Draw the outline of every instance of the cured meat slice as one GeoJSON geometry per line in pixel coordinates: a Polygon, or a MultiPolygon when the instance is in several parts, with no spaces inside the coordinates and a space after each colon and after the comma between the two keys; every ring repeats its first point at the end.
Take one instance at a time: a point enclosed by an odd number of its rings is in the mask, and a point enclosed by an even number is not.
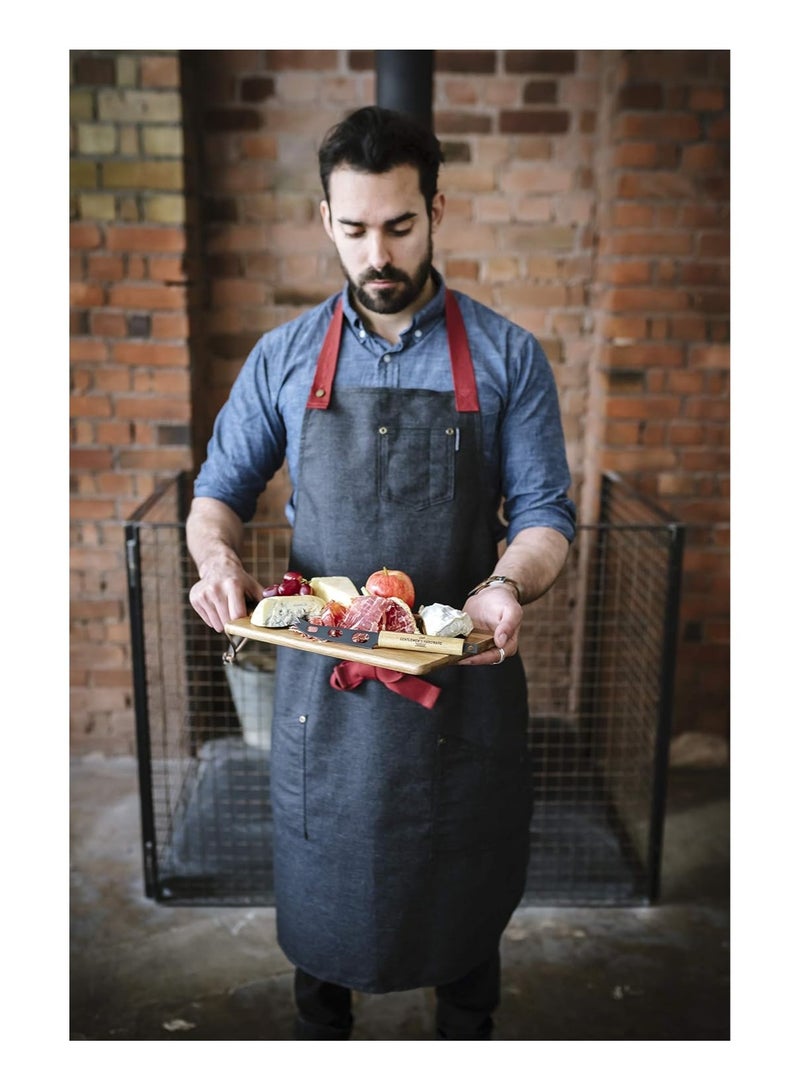
{"type": "Polygon", "coordinates": [[[388,599],[384,614],[382,628],[386,630],[395,632],[414,633],[418,631],[412,612],[405,602],[395,597],[388,599]]]}
{"type": "Polygon", "coordinates": [[[340,623],[343,628],[358,629],[369,631],[379,631],[382,627],[382,622],[387,604],[390,600],[377,596],[368,596],[364,595],[354,599],[340,623]]]}
{"type": "Polygon", "coordinates": [[[329,600],[326,604],[321,614],[319,623],[324,626],[341,626],[344,617],[347,611],[347,607],[340,602],[333,600],[329,600]]]}

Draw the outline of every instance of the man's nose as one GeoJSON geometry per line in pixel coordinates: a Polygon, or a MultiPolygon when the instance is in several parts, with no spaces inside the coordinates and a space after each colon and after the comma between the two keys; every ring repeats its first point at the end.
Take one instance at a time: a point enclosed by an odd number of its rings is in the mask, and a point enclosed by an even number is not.
{"type": "Polygon", "coordinates": [[[369,265],[376,270],[381,270],[387,265],[391,263],[391,258],[386,241],[382,233],[376,233],[368,237],[368,257],[369,265]]]}

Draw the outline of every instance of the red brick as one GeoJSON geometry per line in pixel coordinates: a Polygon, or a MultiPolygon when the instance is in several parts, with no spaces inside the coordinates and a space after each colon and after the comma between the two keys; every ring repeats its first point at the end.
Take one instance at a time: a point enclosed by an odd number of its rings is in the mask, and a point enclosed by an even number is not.
{"type": "Polygon", "coordinates": [[[175,367],[189,364],[189,355],[187,347],[183,344],[179,345],[163,344],[154,340],[145,342],[133,341],[123,341],[114,345],[112,351],[112,358],[119,363],[149,367],[175,367]]]}
{"type": "Polygon", "coordinates": [[[149,272],[151,279],[159,281],[184,283],[187,279],[187,273],[184,267],[184,262],[182,258],[174,257],[154,257],[149,260],[149,272]]]}
{"type": "Polygon", "coordinates": [[[126,336],[126,324],[124,316],[118,313],[99,311],[92,311],[89,320],[91,334],[96,337],[118,338],[126,336]]]}
{"type": "Polygon", "coordinates": [[[607,414],[610,419],[635,419],[674,418],[679,415],[680,407],[680,399],[672,397],[654,397],[644,398],[622,397],[614,397],[608,399],[607,408],[607,414]]]}
{"type": "Polygon", "coordinates": [[[129,368],[102,367],[95,370],[94,377],[95,387],[98,392],[116,393],[128,391],[131,385],[131,373],[129,368]]]}
{"type": "Polygon", "coordinates": [[[565,110],[500,110],[499,129],[500,133],[514,134],[519,133],[541,133],[558,134],[565,133],[569,130],[570,114],[565,110]]]}
{"type": "Polygon", "coordinates": [[[78,449],[73,447],[70,451],[70,468],[74,470],[108,469],[112,466],[113,454],[109,449],[99,448],[78,449]]]}
{"type": "Polygon", "coordinates": [[[100,280],[121,280],[124,274],[124,263],[122,258],[103,254],[91,254],[87,262],[87,274],[89,278],[100,280]]]}
{"type": "Polygon", "coordinates": [[[703,426],[693,423],[675,422],[670,425],[670,441],[677,446],[702,445],[705,440],[705,430],[703,426]]]}
{"type": "Polygon", "coordinates": [[[689,293],[680,291],[663,289],[649,289],[619,288],[609,292],[607,304],[610,310],[619,312],[632,311],[639,311],[643,312],[658,311],[674,312],[686,309],[689,304],[689,293]]]}
{"type": "Polygon", "coordinates": [[[566,74],[576,71],[576,52],[569,50],[506,50],[505,55],[505,70],[509,73],[526,73],[530,72],[560,74],[566,74]]]}
{"type": "Polygon", "coordinates": [[[449,134],[490,133],[492,128],[492,118],[488,115],[465,110],[461,111],[445,111],[437,110],[435,114],[435,124],[437,133],[449,134]]]}
{"type": "Polygon", "coordinates": [[[115,517],[116,512],[113,500],[105,500],[85,499],[73,496],[70,500],[70,517],[75,520],[84,520],[88,521],[110,519],[115,517]]]}
{"type": "Polygon", "coordinates": [[[692,346],[689,352],[689,360],[690,366],[699,368],[726,369],[730,367],[730,345],[715,344],[707,345],[692,346]]]}
{"type": "Polygon", "coordinates": [[[604,240],[601,249],[601,253],[621,255],[651,255],[658,256],[670,254],[678,255],[691,254],[694,248],[693,238],[682,232],[641,231],[643,232],[617,233],[604,240]]]}
{"type": "Polygon", "coordinates": [[[189,323],[187,314],[154,313],[152,317],[152,337],[157,340],[182,339],[189,336],[189,323]]]}
{"type": "Polygon", "coordinates": [[[98,422],[96,429],[96,438],[98,443],[106,443],[115,446],[124,446],[131,443],[133,438],[131,430],[131,426],[129,422],[122,422],[114,420],[107,422],[102,421],[98,422]]]}
{"type": "Polygon", "coordinates": [[[118,397],[115,401],[115,415],[120,419],[143,420],[184,421],[189,419],[189,405],[186,399],[135,397],[118,397]]]}
{"type": "Polygon", "coordinates": [[[267,54],[267,68],[274,71],[293,70],[302,70],[316,72],[338,68],[338,52],[334,50],[269,50],[267,54]]]}
{"type": "Polygon", "coordinates": [[[123,227],[115,226],[106,228],[106,246],[109,251],[143,251],[149,253],[168,252],[183,252],[186,248],[186,236],[184,231],[178,228],[139,226],[123,227]]]}
{"type": "Polygon", "coordinates": [[[94,307],[101,306],[105,301],[106,292],[103,286],[86,282],[74,282],[70,284],[69,293],[71,306],[84,307],[94,307]]]}
{"type": "Polygon", "coordinates": [[[84,84],[96,86],[109,85],[115,85],[115,63],[113,57],[98,57],[86,54],[76,57],[73,63],[73,79],[76,84],[84,84]]]}
{"type": "Polygon", "coordinates": [[[185,306],[186,296],[186,289],[182,287],[168,286],[153,287],[123,285],[112,287],[109,293],[109,304],[113,306],[143,310],[181,310],[185,306]]]}
{"type": "Polygon", "coordinates": [[[670,374],[668,380],[668,387],[671,393],[681,394],[685,393],[698,394],[703,392],[704,388],[704,378],[702,373],[680,370],[670,374]]]}
{"type": "Polygon", "coordinates": [[[71,362],[102,362],[108,358],[108,347],[104,342],[96,339],[80,338],[71,338],[69,349],[69,357],[71,362]]]}
{"type": "Polygon", "coordinates": [[[120,452],[120,465],[125,468],[134,469],[169,470],[179,470],[185,468],[190,460],[189,452],[180,448],[161,447],[153,450],[132,449],[120,452]]]}
{"type": "Polygon", "coordinates": [[[614,127],[614,137],[625,139],[687,142],[698,140],[702,134],[699,120],[692,114],[669,114],[627,113],[619,116],[614,127]]]}
{"type": "Polygon", "coordinates": [[[180,88],[180,68],[178,56],[154,56],[152,57],[143,57],[140,62],[141,84],[142,88],[180,88]]]}

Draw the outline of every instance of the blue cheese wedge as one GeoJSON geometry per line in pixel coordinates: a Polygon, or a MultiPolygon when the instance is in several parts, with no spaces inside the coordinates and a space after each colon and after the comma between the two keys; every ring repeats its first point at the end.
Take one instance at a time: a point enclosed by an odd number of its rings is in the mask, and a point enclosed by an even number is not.
{"type": "Polygon", "coordinates": [[[257,605],[250,618],[251,623],[256,626],[274,628],[283,628],[288,627],[297,621],[321,612],[325,605],[322,599],[315,595],[296,595],[294,596],[275,596],[262,599],[257,605]]]}
{"type": "Polygon", "coordinates": [[[469,615],[465,612],[443,604],[435,603],[429,606],[422,606],[419,610],[423,632],[427,635],[450,636],[467,636],[472,631],[473,623],[469,615]]]}

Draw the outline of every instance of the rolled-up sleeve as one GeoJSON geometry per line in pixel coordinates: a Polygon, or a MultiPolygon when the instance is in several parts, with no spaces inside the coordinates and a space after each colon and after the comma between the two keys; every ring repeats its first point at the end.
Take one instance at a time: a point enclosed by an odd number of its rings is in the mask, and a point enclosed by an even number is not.
{"type": "Polygon", "coordinates": [[[269,481],[283,464],[286,448],[286,434],[283,422],[277,411],[275,398],[271,396],[263,336],[250,353],[232,387],[229,398],[217,416],[205,459],[194,484],[194,496],[217,499],[226,504],[246,523],[253,517],[259,497],[269,481]]]}
{"type": "Polygon", "coordinates": [[[539,342],[529,334],[517,347],[510,368],[511,386],[508,403],[501,428],[501,472],[504,501],[503,512],[507,525],[507,539],[510,543],[520,530],[531,527],[549,527],[558,531],[571,543],[575,535],[576,511],[574,503],[567,495],[572,482],[567,460],[557,389],[551,367],[539,342]]]}

